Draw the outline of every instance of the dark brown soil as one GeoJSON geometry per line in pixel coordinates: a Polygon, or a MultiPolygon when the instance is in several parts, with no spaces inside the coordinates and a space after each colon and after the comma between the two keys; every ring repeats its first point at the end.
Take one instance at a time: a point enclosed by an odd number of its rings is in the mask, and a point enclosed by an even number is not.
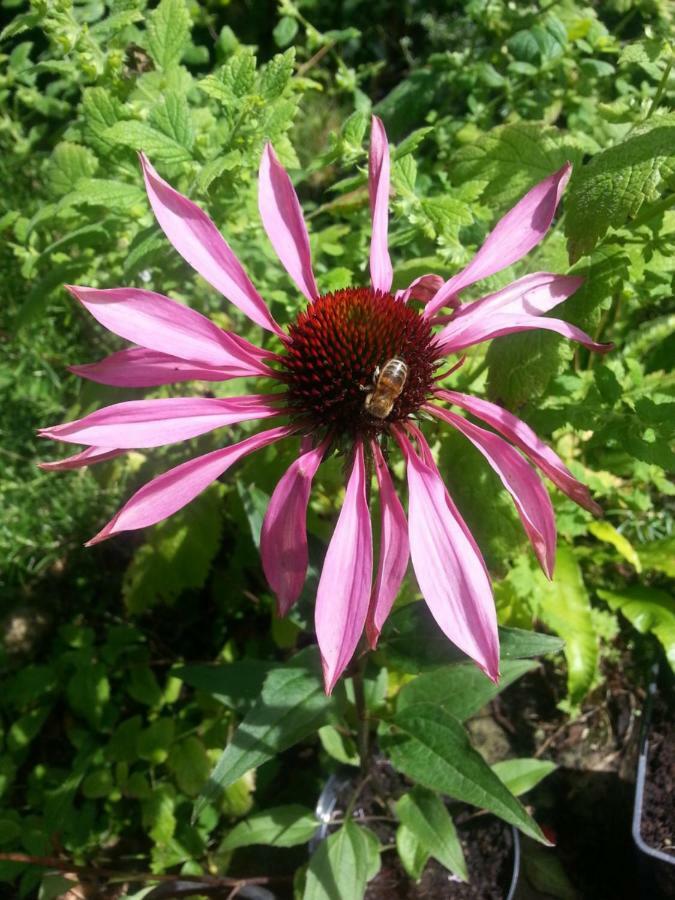
{"type": "Polygon", "coordinates": [[[456,821],[469,872],[469,883],[460,882],[435,860],[429,860],[419,882],[415,883],[407,876],[394,852],[383,855],[381,872],[368,884],[365,900],[504,900],[509,890],[513,869],[513,843],[510,829],[503,823],[491,818],[483,818],[461,823],[461,815],[456,817],[456,821]]]}
{"type": "Polygon", "coordinates": [[[648,737],[648,749],[641,828],[641,833],[645,843],[651,847],[675,856],[675,725],[672,714],[663,700],[658,700],[654,708],[652,724],[648,737]]]}

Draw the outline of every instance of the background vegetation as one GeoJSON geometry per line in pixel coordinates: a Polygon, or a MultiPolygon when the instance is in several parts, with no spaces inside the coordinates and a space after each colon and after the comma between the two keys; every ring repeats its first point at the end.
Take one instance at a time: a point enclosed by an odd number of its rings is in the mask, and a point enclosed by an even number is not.
{"type": "MultiPolygon", "coordinates": [[[[256,205],[256,174],[263,142],[270,139],[293,175],[309,220],[320,291],[363,282],[370,229],[365,174],[367,129],[371,109],[382,117],[394,144],[391,242],[397,288],[427,270],[449,275],[468,260],[494,222],[526,189],[570,159],[575,166],[562,211],[548,239],[521,264],[481,284],[481,292],[534,269],[584,274],[586,282],[560,315],[617,346],[605,359],[594,358],[548,332],[508,336],[472,353],[453,384],[499,401],[528,421],[590,486],[606,512],[598,521],[554,491],[561,544],[554,584],[539,576],[507,496],[467,442],[446,432],[437,447],[443,473],[494,574],[502,625],[546,630],[564,639],[565,711],[573,716],[603,680],[603,661],[631,656],[643,668],[663,649],[675,668],[673,451],[675,212],[672,7],[658,0],[522,3],[485,0],[391,3],[384,0],[250,2],[3,0],[5,26],[0,39],[1,306],[0,311],[0,572],[4,641],[0,657],[0,850],[65,855],[79,862],[112,858],[123,868],[227,872],[232,859],[231,827],[250,812],[293,802],[312,807],[326,771],[353,753],[335,731],[302,745],[312,765],[298,767],[278,755],[210,798],[191,821],[192,805],[237,723],[254,702],[267,670],[309,642],[314,579],[290,621],[276,620],[255,547],[266,500],[286,460],[272,448],[216,485],[181,514],[149,531],[86,550],[81,547],[137,485],[185,456],[185,447],[127,455],[90,471],[56,474],[35,467],[52,449],[38,444],[34,430],[132,395],[71,377],[66,366],[98,359],[118,346],[67,297],[63,282],[100,286],[143,285],[180,299],[245,334],[250,325],[181,263],[155,225],[142,188],[135,151],[144,149],[161,173],[211,212],[282,323],[294,315],[298,300],[262,232],[256,205]],[[222,662],[217,688],[203,665],[222,662]]],[[[323,477],[309,513],[316,561],[321,559],[339,501],[339,466],[323,477]]],[[[390,703],[415,669],[384,645],[375,706],[390,703]]],[[[0,877],[23,897],[36,895],[42,870],[2,861],[0,877]]],[[[204,451],[224,439],[220,433],[194,442],[204,451]]],[[[400,605],[416,600],[416,585],[409,578],[400,605]]],[[[58,894],[43,883],[43,899],[58,894]]]]}

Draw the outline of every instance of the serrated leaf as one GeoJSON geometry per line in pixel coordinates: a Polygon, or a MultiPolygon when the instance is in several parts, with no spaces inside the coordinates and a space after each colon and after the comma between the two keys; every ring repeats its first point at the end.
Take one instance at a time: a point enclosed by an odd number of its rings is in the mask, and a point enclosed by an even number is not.
{"type": "Polygon", "coordinates": [[[107,154],[116,146],[113,142],[105,137],[105,132],[117,122],[124,118],[124,109],[121,103],[107,90],[101,87],[95,87],[84,90],[82,104],[84,119],[84,133],[87,140],[100,154],[107,154]]]}
{"type": "Polygon", "coordinates": [[[105,131],[105,137],[116,144],[129,147],[137,151],[143,151],[154,161],[159,161],[167,163],[176,163],[189,161],[191,157],[190,151],[170,137],[146,123],[135,121],[120,121],[105,131]]]}
{"type": "Polygon", "coordinates": [[[256,73],[256,58],[253,52],[247,48],[243,48],[234,55],[225,65],[222,72],[222,82],[233,98],[241,98],[247,95],[255,85],[256,73]]]}
{"type": "Polygon", "coordinates": [[[398,800],[395,807],[398,820],[414,834],[423,850],[435,859],[451,872],[457,875],[464,881],[468,881],[468,872],[462,848],[453,822],[444,804],[437,793],[417,786],[398,800]]]}
{"type": "Polygon", "coordinates": [[[252,769],[313,733],[324,723],[334,701],[324,693],[317,652],[313,649],[297,655],[284,667],[273,669],[267,676],[259,699],[237,728],[230,743],[225,749],[211,775],[207,785],[195,806],[195,816],[199,814],[204,805],[224,788],[252,769]]]}
{"type": "Polygon", "coordinates": [[[662,644],[671,667],[675,672],[675,603],[671,594],[662,590],[641,585],[633,585],[616,591],[612,590],[598,589],[597,594],[607,602],[613,611],[620,611],[640,633],[652,633],[662,644]]]}
{"type": "Polygon", "coordinates": [[[241,847],[259,844],[278,847],[290,847],[307,843],[314,835],[318,826],[317,818],[312,810],[297,804],[272,808],[253,814],[233,828],[225,837],[220,846],[218,851],[230,851],[241,847]]]}
{"type": "Polygon", "coordinates": [[[148,18],[147,31],[148,49],[156,65],[161,69],[165,70],[178,65],[189,41],[190,35],[190,16],[185,4],[184,0],[162,0],[158,7],[148,18]]]}
{"type": "Polygon", "coordinates": [[[527,758],[519,758],[500,761],[492,765],[492,770],[515,796],[520,796],[535,787],[540,781],[557,768],[556,764],[551,761],[527,758]]]}
{"type": "Polygon", "coordinates": [[[381,746],[397,770],[424,787],[441,792],[456,799],[490,811],[537,840],[546,843],[546,839],[533,819],[493,772],[477,751],[472,748],[465,730],[457,719],[432,704],[420,703],[398,712],[390,722],[383,726],[380,735],[381,746]]]}
{"type": "Polygon", "coordinates": [[[276,99],[283,94],[292,76],[295,62],[295,48],[291,48],[284,53],[275,55],[265,66],[260,77],[260,92],[267,101],[276,99]]]}
{"type": "Polygon", "coordinates": [[[142,189],[137,185],[111,180],[88,178],[79,180],[76,190],[67,194],[61,199],[59,206],[91,205],[107,207],[109,209],[125,209],[135,204],[143,204],[145,200],[145,195],[142,189]]]}
{"type": "Polygon", "coordinates": [[[363,900],[367,883],[376,874],[380,867],[379,844],[376,837],[367,829],[350,821],[319,845],[312,857],[308,867],[303,900],[363,900]]]}
{"type": "Polygon", "coordinates": [[[75,189],[79,179],[88,177],[94,174],[98,166],[98,161],[92,151],[81,145],[65,141],[57,144],[50,158],[47,168],[47,180],[52,193],[57,197],[75,189]]]}
{"type": "Polygon", "coordinates": [[[167,93],[161,103],[154,107],[150,115],[150,122],[160,131],[188,151],[193,147],[195,136],[191,118],[191,111],[185,96],[172,91],[167,93]]]}
{"type": "Polygon", "coordinates": [[[617,229],[636,216],[644,203],[658,198],[662,184],[675,170],[675,115],[652,119],[649,123],[637,129],[624,141],[597,154],[580,171],[576,172],[570,186],[566,203],[565,233],[568,239],[569,254],[572,261],[591,251],[610,228],[617,229]]]}
{"type": "Polygon", "coordinates": [[[500,664],[500,679],[497,685],[489,679],[473,664],[457,664],[425,673],[404,685],[397,698],[397,710],[422,702],[436,703],[462,722],[475,714],[492,699],[521,676],[536,667],[538,663],[527,660],[503,660],[500,664]]]}

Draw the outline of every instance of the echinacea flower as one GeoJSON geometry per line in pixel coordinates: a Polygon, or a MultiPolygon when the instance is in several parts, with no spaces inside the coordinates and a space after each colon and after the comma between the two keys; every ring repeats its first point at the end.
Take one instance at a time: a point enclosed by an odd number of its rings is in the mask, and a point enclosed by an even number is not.
{"type": "Polygon", "coordinates": [[[259,208],[264,228],[280,260],[302,295],[297,317],[285,330],[278,324],[214,223],[197,205],[167,184],[141,154],[147,194],[157,221],[176,251],[208,282],[274,338],[277,350],[263,349],[219,327],[198,312],[152,291],[132,288],[99,289],[69,286],[71,293],[106,328],[135,345],[95,364],[72,367],[78,375],[107,385],[148,387],[192,380],[223,381],[243,376],[277,383],[274,392],[221,398],[194,397],[136,400],[108,406],[76,421],[43,429],[41,436],[87,446],[79,454],[43,467],[70,470],[105,460],[129,450],[173,443],[245,421],[270,419],[273,427],[187,461],[159,475],[136,492],[89,544],[157,523],[183,507],[245,455],[278,441],[300,437],[299,451],[272,494],[261,532],[261,564],[283,615],[301,594],[308,566],[306,518],[313,478],[324,459],[337,449],[347,455],[346,495],[327,551],[317,591],[315,621],[327,692],[331,691],[353,655],[364,632],[374,648],[411,559],[420,590],[441,630],[495,681],[500,673],[497,623],[489,576],[478,546],[447,491],[420,426],[429,415],[460,431],[484,456],[510,494],[544,572],[552,578],[556,533],[551,501],[532,463],[569,497],[593,512],[598,510],[587,489],[523,421],[491,402],[441,387],[437,367],[461,350],[505,334],[537,328],[551,330],[600,352],[609,349],[566,321],[541,316],[575,292],[582,279],[543,272],[532,273],[481,299],[461,304],[464,289],[522,259],[546,234],[571,171],[569,163],[537,185],[500,220],[467,267],[448,280],[427,274],[394,295],[388,246],[389,148],[383,124],[373,117],[369,157],[369,190],[372,225],[369,285],[320,294],[313,273],[308,234],[294,186],[269,144],[264,148],[259,177],[259,208]],[[407,517],[389,469],[389,456],[400,448],[407,471],[407,517]],[[380,493],[381,537],[375,574],[369,498],[372,481],[380,493]],[[490,431],[455,410],[479,419],[490,431]]]}

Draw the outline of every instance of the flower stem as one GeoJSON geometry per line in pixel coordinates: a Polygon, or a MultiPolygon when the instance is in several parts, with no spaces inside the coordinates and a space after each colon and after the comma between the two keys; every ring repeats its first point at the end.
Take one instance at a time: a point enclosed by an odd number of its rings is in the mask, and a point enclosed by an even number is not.
{"type": "Polygon", "coordinates": [[[360,763],[360,768],[363,775],[368,774],[370,753],[369,730],[369,720],[364,688],[364,676],[367,659],[367,654],[363,653],[358,659],[355,671],[352,677],[357,721],[357,746],[360,763]]]}

